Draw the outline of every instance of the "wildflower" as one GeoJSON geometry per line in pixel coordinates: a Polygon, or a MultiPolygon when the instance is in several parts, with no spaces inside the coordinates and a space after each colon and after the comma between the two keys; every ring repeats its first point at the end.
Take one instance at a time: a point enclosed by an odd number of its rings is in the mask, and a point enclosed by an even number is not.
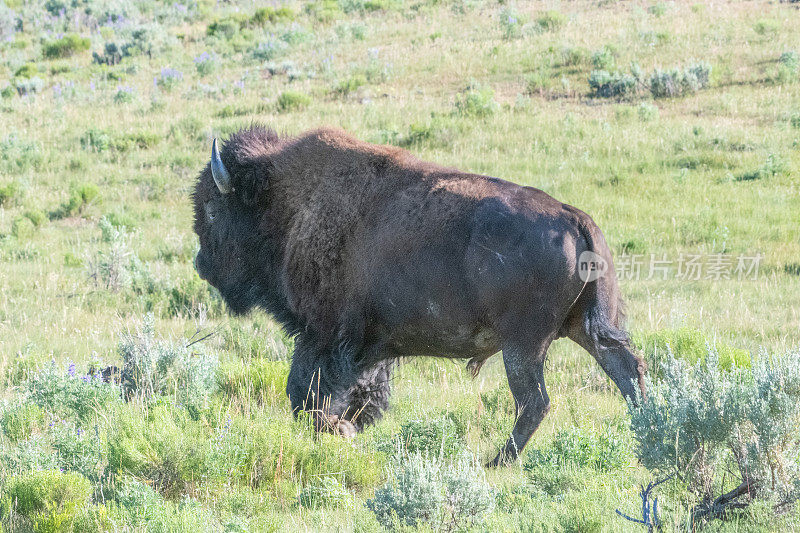
{"type": "Polygon", "coordinates": [[[75,363],[70,363],[69,367],[68,365],[67,373],[69,377],[74,377],[76,372],[76,367],[75,363]]]}
{"type": "Polygon", "coordinates": [[[161,69],[161,73],[160,75],[162,80],[170,78],[168,79],[182,80],[183,76],[182,72],[181,72],[176,69],[170,67],[166,67],[161,69]]]}

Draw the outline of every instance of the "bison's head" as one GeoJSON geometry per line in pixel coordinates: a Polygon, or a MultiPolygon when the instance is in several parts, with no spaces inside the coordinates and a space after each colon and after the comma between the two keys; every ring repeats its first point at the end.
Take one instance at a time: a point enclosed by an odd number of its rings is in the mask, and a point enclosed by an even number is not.
{"type": "Polygon", "coordinates": [[[252,144],[259,142],[267,142],[267,138],[257,139],[264,135],[275,135],[270,132],[249,130],[233,136],[220,151],[215,138],[212,144],[211,160],[200,175],[194,193],[194,229],[200,240],[200,249],[195,259],[195,267],[200,277],[218,289],[232,312],[240,314],[259,304],[265,289],[263,285],[265,277],[264,250],[265,238],[259,234],[259,212],[257,184],[262,181],[264,169],[263,159],[253,156],[252,144]]]}

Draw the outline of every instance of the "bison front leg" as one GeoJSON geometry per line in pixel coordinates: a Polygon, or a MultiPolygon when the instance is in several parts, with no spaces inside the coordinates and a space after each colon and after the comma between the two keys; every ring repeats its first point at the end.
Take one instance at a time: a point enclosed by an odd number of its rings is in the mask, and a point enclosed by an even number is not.
{"type": "Polygon", "coordinates": [[[354,382],[354,374],[348,371],[347,365],[338,364],[333,358],[343,356],[326,354],[319,356],[314,347],[298,339],[292,361],[291,367],[287,381],[287,393],[295,417],[301,412],[307,412],[312,416],[316,431],[329,431],[349,438],[356,434],[357,428],[350,420],[353,414],[348,415],[348,391],[354,382]]]}
{"type": "Polygon", "coordinates": [[[347,407],[343,418],[352,422],[359,432],[365,427],[373,424],[381,418],[383,413],[388,407],[391,388],[391,377],[394,364],[394,359],[385,359],[362,370],[355,384],[347,392],[347,407]]]}
{"type": "Polygon", "coordinates": [[[549,337],[529,345],[524,349],[517,345],[503,347],[503,359],[510,388],[515,401],[516,411],[516,420],[511,436],[493,461],[488,462],[487,467],[495,467],[515,461],[549,410],[550,404],[544,381],[544,364],[547,349],[552,339],[549,337]]]}

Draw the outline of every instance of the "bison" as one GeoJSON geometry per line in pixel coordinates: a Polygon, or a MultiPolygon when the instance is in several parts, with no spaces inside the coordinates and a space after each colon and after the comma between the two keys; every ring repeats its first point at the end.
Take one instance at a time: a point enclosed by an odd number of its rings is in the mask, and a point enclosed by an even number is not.
{"type": "Polygon", "coordinates": [[[231,312],[240,314],[258,306],[274,316],[296,340],[286,391],[294,412],[310,411],[318,430],[331,430],[349,437],[380,418],[387,407],[393,366],[398,359],[420,355],[470,359],[467,366],[475,376],[487,359],[500,350],[518,415],[511,435],[490,466],[515,460],[550,408],[543,374],[547,350],[554,338],[569,337],[591,354],[627,399],[634,401],[643,385],[644,363],[632,350],[622,323],[622,303],[610,251],[600,230],[587,213],[556,200],[540,190],[423,161],[400,148],[364,143],[337,129],[319,129],[294,137],[280,136],[268,128],[254,126],[234,134],[219,148],[213,140],[211,159],[200,174],[194,192],[194,228],[201,245],[194,263],[199,276],[218,289],[231,312]]]}

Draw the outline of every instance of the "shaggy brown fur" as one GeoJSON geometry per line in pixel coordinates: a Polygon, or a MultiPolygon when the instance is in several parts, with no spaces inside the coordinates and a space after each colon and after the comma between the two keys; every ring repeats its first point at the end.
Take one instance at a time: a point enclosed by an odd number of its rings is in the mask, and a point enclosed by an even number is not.
{"type": "Polygon", "coordinates": [[[339,130],[321,129],[292,138],[280,138],[269,130],[257,127],[232,135],[220,153],[234,190],[222,195],[212,178],[210,164],[201,174],[195,190],[195,229],[202,245],[195,264],[201,276],[219,289],[232,311],[242,313],[257,305],[272,313],[297,339],[287,390],[294,409],[314,410],[321,428],[331,420],[346,434],[376,420],[387,406],[392,362],[398,357],[429,355],[470,359],[469,368],[476,374],[485,360],[500,349],[519,414],[512,436],[493,464],[515,458],[550,407],[542,376],[548,344],[555,338],[567,335],[593,354],[626,397],[633,400],[642,384],[644,364],[631,350],[621,323],[620,296],[609,250],[601,232],[587,214],[534,189],[421,161],[402,149],[364,143],[339,130]],[[578,259],[585,250],[595,252],[611,266],[602,278],[585,283],[578,274],[578,259]]]}

